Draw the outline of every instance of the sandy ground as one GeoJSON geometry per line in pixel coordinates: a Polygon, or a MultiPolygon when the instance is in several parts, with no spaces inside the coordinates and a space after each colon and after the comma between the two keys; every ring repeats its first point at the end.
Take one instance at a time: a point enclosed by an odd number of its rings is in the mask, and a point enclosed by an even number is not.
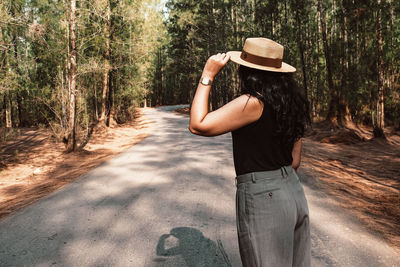
{"type": "Polygon", "coordinates": [[[18,136],[0,144],[0,219],[24,207],[75,180],[95,167],[139,142],[149,134],[148,126],[151,122],[141,116],[142,111],[138,110],[138,115],[133,121],[110,128],[96,126],[89,142],[82,151],[68,154],[64,153],[64,144],[56,141],[49,129],[21,129],[18,136]]]}
{"type": "Polygon", "coordinates": [[[316,186],[335,198],[344,207],[357,215],[358,219],[370,229],[382,235],[392,245],[400,249],[400,133],[389,128],[385,129],[386,139],[373,139],[372,127],[350,125],[339,131],[330,131],[315,124],[314,131],[310,131],[303,140],[303,148],[302,167],[305,173],[314,178],[316,186]]]}

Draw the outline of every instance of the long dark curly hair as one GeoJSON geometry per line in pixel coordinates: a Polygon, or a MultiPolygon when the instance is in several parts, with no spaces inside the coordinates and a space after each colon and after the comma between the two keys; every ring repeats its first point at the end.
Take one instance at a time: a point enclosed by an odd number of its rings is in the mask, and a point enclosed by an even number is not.
{"type": "Polygon", "coordinates": [[[240,65],[239,70],[239,75],[241,83],[241,93],[253,96],[260,100],[264,103],[264,109],[266,104],[270,107],[273,112],[276,122],[277,128],[273,134],[280,137],[278,140],[284,145],[293,146],[294,142],[303,137],[307,125],[311,125],[308,100],[301,93],[292,73],[287,73],[264,71],[251,68],[240,65]]]}

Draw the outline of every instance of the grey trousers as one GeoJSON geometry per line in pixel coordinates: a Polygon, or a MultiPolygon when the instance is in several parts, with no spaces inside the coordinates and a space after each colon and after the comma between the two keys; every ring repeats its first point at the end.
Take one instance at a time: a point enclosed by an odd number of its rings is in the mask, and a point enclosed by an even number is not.
{"type": "Polygon", "coordinates": [[[237,176],[236,179],[237,188],[236,195],[236,209],[237,229],[241,259],[244,267],[261,267],[271,266],[275,267],[298,266],[304,266],[309,267],[311,264],[311,245],[309,223],[309,211],[303,188],[296,173],[291,166],[284,166],[279,169],[271,171],[255,172],[237,176]]]}

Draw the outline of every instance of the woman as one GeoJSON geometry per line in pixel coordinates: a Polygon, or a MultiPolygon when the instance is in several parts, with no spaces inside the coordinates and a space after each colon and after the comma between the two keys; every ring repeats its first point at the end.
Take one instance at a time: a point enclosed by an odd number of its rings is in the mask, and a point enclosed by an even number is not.
{"type": "Polygon", "coordinates": [[[238,236],[241,259],[244,266],[310,266],[311,252],[308,205],[296,171],[300,164],[301,150],[301,141],[306,125],[310,123],[307,100],[300,94],[291,73],[295,72],[295,68],[283,62],[283,47],[274,41],[264,38],[247,38],[242,51],[233,51],[212,56],[207,61],[191,107],[189,129],[192,133],[205,136],[214,136],[232,131],[234,164],[237,177],[236,210],[238,236]],[[213,112],[208,113],[208,98],[212,81],[230,59],[239,65],[242,95],[213,112]]]}

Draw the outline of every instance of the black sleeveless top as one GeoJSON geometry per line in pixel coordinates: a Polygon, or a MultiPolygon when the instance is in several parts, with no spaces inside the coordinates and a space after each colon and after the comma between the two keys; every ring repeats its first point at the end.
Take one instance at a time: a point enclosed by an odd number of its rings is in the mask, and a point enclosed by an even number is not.
{"type": "Polygon", "coordinates": [[[233,153],[234,163],[236,174],[237,175],[258,171],[265,171],[278,169],[282,166],[292,165],[292,149],[283,146],[279,144],[279,136],[273,136],[274,129],[277,127],[272,108],[265,102],[261,117],[256,121],[236,130],[232,131],[233,153]]]}

